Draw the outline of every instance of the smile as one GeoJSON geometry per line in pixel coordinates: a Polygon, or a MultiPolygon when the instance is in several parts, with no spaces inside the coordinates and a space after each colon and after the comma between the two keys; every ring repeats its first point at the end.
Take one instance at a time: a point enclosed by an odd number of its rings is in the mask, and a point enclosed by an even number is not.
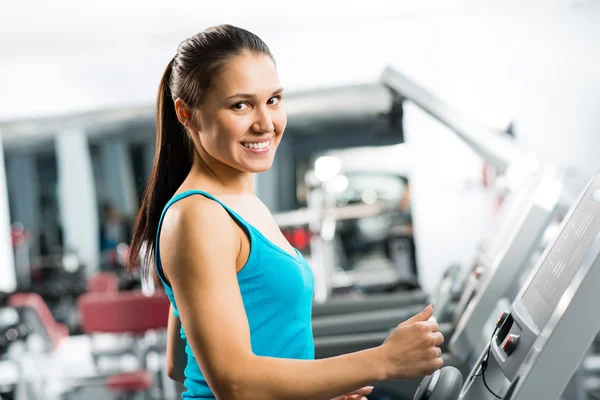
{"type": "Polygon", "coordinates": [[[245,143],[241,144],[246,148],[254,150],[263,150],[269,147],[269,146],[271,142],[272,141],[268,140],[263,142],[245,143]]]}

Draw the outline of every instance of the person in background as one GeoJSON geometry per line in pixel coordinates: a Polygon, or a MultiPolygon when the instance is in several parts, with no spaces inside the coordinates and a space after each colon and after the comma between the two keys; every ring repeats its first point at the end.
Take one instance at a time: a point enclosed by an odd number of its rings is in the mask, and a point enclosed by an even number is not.
{"type": "Polygon", "coordinates": [[[128,266],[136,266],[140,249],[147,243],[146,259],[155,261],[155,272],[172,304],[168,330],[167,367],[171,378],[184,382],[186,399],[361,399],[372,391],[372,383],[390,379],[414,379],[430,374],[443,365],[440,346],[444,340],[437,323],[428,320],[432,314],[431,306],[398,326],[381,346],[363,351],[315,361],[311,317],[314,282],[311,269],[301,254],[287,242],[270,212],[253,191],[253,176],[270,168],[286,126],[283,90],[272,53],[261,39],[249,31],[228,24],[210,28],[183,41],[165,71],[159,86],[156,112],[157,152],[134,230],[128,266]]]}
{"type": "Polygon", "coordinates": [[[410,183],[408,179],[403,179],[404,185],[404,190],[398,204],[398,209],[393,218],[393,234],[390,235],[386,244],[386,253],[388,257],[393,258],[393,252],[391,249],[395,240],[403,239],[407,246],[410,260],[410,272],[417,285],[419,275],[418,270],[417,254],[414,236],[413,223],[413,219],[411,207],[411,200],[410,183]]]}
{"type": "Polygon", "coordinates": [[[103,252],[113,250],[121,243],[123,243],[126,239],[126,223],[125,219],[121,214],[117,206],[109,202],[105,202],[101,208],[101,227],[100,225],[101,232],[100,236],[101,240],[101,251],[103,252]]]}

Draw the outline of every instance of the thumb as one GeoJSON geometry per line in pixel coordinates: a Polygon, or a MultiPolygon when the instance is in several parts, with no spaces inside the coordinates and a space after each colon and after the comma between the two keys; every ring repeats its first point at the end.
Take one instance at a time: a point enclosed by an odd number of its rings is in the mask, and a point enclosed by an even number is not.
{"type": "Polygon", "coordinates": [[[421,312],[415,315],[409,319],[399,324],[400,327],[405,326],[407,326],[413,324],[417,322],[423,322],[429,320],[431,317],[433,313],[433,308],[431,304],[430,304],[421,312]]]}

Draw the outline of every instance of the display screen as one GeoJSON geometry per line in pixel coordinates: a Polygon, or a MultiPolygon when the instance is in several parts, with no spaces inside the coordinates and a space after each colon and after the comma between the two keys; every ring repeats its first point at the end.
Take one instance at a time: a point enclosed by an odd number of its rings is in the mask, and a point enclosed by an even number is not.
{"type": "Polygon", "coordinates": [[[600,202],[598,198],[600,193],[600,179],[597,178],[587,190],[580,203],[569,218],[547,256],[526,290],[521,299],[538,328],[542,329],[555,309],[562,294],[566,289],[578,270],[591,247],[594,240],[600,231],[600,202]]]}

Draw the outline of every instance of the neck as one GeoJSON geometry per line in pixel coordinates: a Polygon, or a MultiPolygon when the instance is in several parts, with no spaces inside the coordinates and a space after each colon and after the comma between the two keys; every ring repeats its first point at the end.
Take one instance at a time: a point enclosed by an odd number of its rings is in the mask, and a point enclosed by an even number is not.
{"type": "Polygon", "coordinates": [[[194,159],[190,175],[193,181],[209,186],[210,190],[216,193],[229,194],[254,195],[253,174],[237,170],[216,160],[203,150],[194,152],[194,159]]]}

